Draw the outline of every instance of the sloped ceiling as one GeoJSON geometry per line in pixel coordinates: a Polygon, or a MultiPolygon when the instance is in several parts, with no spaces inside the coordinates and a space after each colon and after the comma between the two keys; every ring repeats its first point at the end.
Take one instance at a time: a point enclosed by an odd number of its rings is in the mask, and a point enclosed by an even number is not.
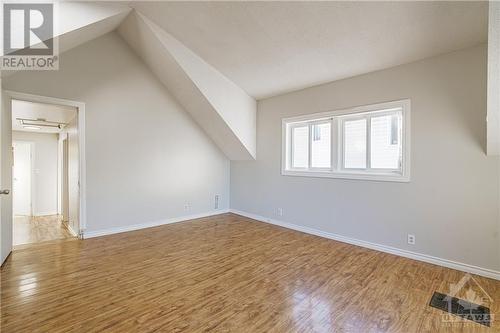
{"type": "Polygon", "coordinates": [[[62,2],[59,6],[61,21],[61,31],[59,35],[59,47],[61,53],[101,36],[116,29],[126,16],[131,12],[131,8],[127,6],[116,4],[111,5],[107,4],[68,2],[62,2]]]}
{"type": "Polygon", "coordinates": [[[133,2],[59,2],[60,29],[57,33],[60,38],[60,50],[63,52],[117,28],[120,34],[167,88],[231,160],[252,159],[256,157],[255,128],[256,100],[287,92],[410,62],[482,43],[487,40],[488,2],[267,2],[133,2]]]}
{"type": "MultiPolygon", "coordinates": [[[[58,18],[58,23],[54,28],[54,36],[58,37],[59,51],[61,53],[80,45],[116,29],[118,26],[131,10],[128,6],[117,4],[105,4],[85,2],[86,3],[72,2],[62,2],[57,4],[55,14],[58,18]]],[[[1,71],[0,74],[3,77],[14,74],[16,71],[1,71]]]]}
{"type": "Polygon", "coordinates": [[[135,12],[129,16],[121,25],[118,30],[120,34],[144,61],[161,81],[230,159],[235,160],[244,160],[256,158],[256,129],[255,125],[256,109],[256,101],[223,75],[162,29],[139,13],[135,12]]]}
{"type": "MultiPolygon", "coordinates": [[[[60,53],[114,30],[121,24],[120,34],[158,77],[174,96],[231,160],[243,160],[254,159],[256,155],[256,101],[244,91],[197,55],[145,17],[135,12],[124,21],[131,10],[130,6],[114,3],[74,2],[60,2],[55,8],[55,14],[59,19],[54,35],[58,37],[60,53]]],[[[4,77],[16,72],[2,71],[4,77]]]]}

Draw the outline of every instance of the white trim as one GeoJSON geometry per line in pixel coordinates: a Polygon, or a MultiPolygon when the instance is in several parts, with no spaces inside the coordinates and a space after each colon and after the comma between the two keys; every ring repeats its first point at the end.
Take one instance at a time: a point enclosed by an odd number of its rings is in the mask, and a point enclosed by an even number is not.
{"type": "Polygon", "coordinates": [[[286,170],[282,171],[282,175],[287,176],[299,176],[303,177],[326,178],[334,178],[338,179],[359,180],[376,181],[395,182],[399,182],[406,183],[410,182],[409,176],[404,176],[395,173],[391,174],[388,173],[386,174],[379,173],[375,174],[362,173],[348,172],[337,173],[316,171],[296,171],[286,170]]]}
{"type": "Polygon", "coordinates": [[[33,214],[33,216],[38,217],[45,216],[58,215],[58,212],[56,211],[52,211],[54,212],[38,212],[33,214]]]}
{"type": "Polygon", "coordinates": [[[322,112],[306,114],[298,116],[283,118],[283,122],[284,121],[288,123],[308,121],[312,119],[316,119],[319,120],[323,118],[327,118],[340,116],[352,114],[357,113],[364,113],[373,111],[377,111],[401,108],[401,105],[405,103],[410,103],[410,99],[406,99],[396,100],[366,105],[356,106],[348,108],[335,110],[322,111],[322,112]]]}
{"type": "MultiPolygon", "coordinates": [[[[282,125],[281,174],[285,176],[294,176],[367,180],[377,181],[410,182],[411,132],[411,103],[410,99],[399,100],[355,107],[339,110],[316,113],[286,118],[282,118],[282,125]],[[333,120],[331,129],[332,163],[331,168],[327,170],[315,170],[311,168],[303,169],[293,169],[290,161],[292,148],[291,139],[288,135],[289,129],[297,125],[309,125],[309,136],[311,136],[311,124],[329,119],[335,120],[344,116],[362,116],[372,112],[379,112],[383,114],[397,109],[401,111],[403,119],[402,124],[402,140],[403,154],[402,158],[401,171],[393,172],[386,170],[351,170],[341,168],[343,158],[341,156],[344,152],[337,146],[342,146],[341,141],[341,137],[335,140],[334,136],[339,137],[344,132],[340,130],[335,132],[333,129],[333,120]],[[334,145],[337,151],[334,157],[333,150],[334,145]],[[337,160],[334,161],[335,156],[337,160]]],[[[369,148],[367,148],[367,164],[369,167],[369,148]]],[[[367,132],[369,132],[369,121],[367,121],[367,132]]],[[[341,121],[337,121],[338,125],[340,129],[341,121]]],[[[311,153],[311,147],[309,147],[309,156],[311,153]]],[[[311,162],[311,158],[309,158],[309,165],[311,162]]],[[[311,145],[311,139],[308,144],[311,145]]]]}
{"type": "Polygon", "coordinates": [[[229,212],[259,221],[310,234],[338,241],[395,255],[420,261],[457,270],[482,276],[498,280],[500,280],[500,271],[497,271],[472,265],[432,256],[393,247],[374,243],[327,232],[312,228],[289,223],[233,209],[229,212]]]}
{"type": "Polygon", "coordinates": [[[228,213],[230,209],[219,209],[203,213],[165,219],[144,223],[125,226],[115,227],[100,230],[92,231],[83,231],[83,239],[91,238],[120,233],[159,226],[163,225],[176,223],[185,221],[195,219],[228,213]]]}
{"type": "Polygon", "coordinates": [[[85,103],[76,101],[69,100],[46,96],[37,95],[13,91],[5,90],[4,93],[12,99],[15,99],[33,102],[62,105],[75,107],[77,108],[78,124],[78,139],[80,160],[79,161],[79,174],[80,187],[79,200],[80,198],[79,207],[79,225],[80,231],[84,231],[86,228],[86,172],[85,135],[85,103]]]}
{"type": "Polygon", "coordinates": [[[72,236],[77,237],[78,237],[78,233],[77,233],[74,231],[69,223],[65,223],[66,227],[68,230],[72,235],[72,236]]]}

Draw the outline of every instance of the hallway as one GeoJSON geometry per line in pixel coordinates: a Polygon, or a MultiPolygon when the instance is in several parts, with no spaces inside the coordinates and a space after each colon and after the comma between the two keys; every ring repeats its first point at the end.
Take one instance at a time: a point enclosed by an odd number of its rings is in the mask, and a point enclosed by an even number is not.
{"type": "Polygon", "coordinates": [[[62,221],[62,216],[58,215],[51,215],[47,216],[14,216],[13,227],[13,245],[29,244],[46,241],[70,238],[74,237],[69,231],[62,221]]]}

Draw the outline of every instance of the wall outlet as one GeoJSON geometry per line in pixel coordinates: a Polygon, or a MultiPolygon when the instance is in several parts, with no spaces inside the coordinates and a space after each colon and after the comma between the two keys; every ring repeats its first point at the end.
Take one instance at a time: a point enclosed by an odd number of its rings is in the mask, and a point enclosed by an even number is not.
{"type": "Polygon", "coordinates": [[[215,209],[219,209],[219,195],[215,195],[214,207],[215,209]]]}
{"type": "Polygon", "coordinates": [[[278,216],[283,216],[284,215],[284,211],[283,208],[278,208],[277,211],[278,216]]]}
{"type": "Polygon", "coordinates": [[[407,240],[408,244],[413,245],[415,245],[416,240],[415,235],[411,234],[408,234],[407,236],[407,240]]]}
{"type": "Polygon", "coordinates": [[[189,211],[191,208],[190,204],[188,203],[187,202],[184,206],[184,209],[185,211],[189,211]]]}

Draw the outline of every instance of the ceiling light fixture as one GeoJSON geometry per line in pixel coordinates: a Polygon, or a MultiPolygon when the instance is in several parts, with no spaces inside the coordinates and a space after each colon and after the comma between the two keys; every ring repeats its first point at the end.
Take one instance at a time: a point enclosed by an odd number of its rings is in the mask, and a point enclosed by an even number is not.
{"type": "Polygon", "coordinates": [[[41,130],[41,127],[37,126],[28,125],[24,125],[23,128],[26,129],[37,130],[41,130]]]}
{"type": "Polygon", "coordinates": [[[42,118],[33,119],[21,118],[16,118],[24,128],[26,126],[45,127],[48,127],[61,129],[65,127],[67,123],[56,122],[52,121],[47,121],[46,119],[42,118]]]}

